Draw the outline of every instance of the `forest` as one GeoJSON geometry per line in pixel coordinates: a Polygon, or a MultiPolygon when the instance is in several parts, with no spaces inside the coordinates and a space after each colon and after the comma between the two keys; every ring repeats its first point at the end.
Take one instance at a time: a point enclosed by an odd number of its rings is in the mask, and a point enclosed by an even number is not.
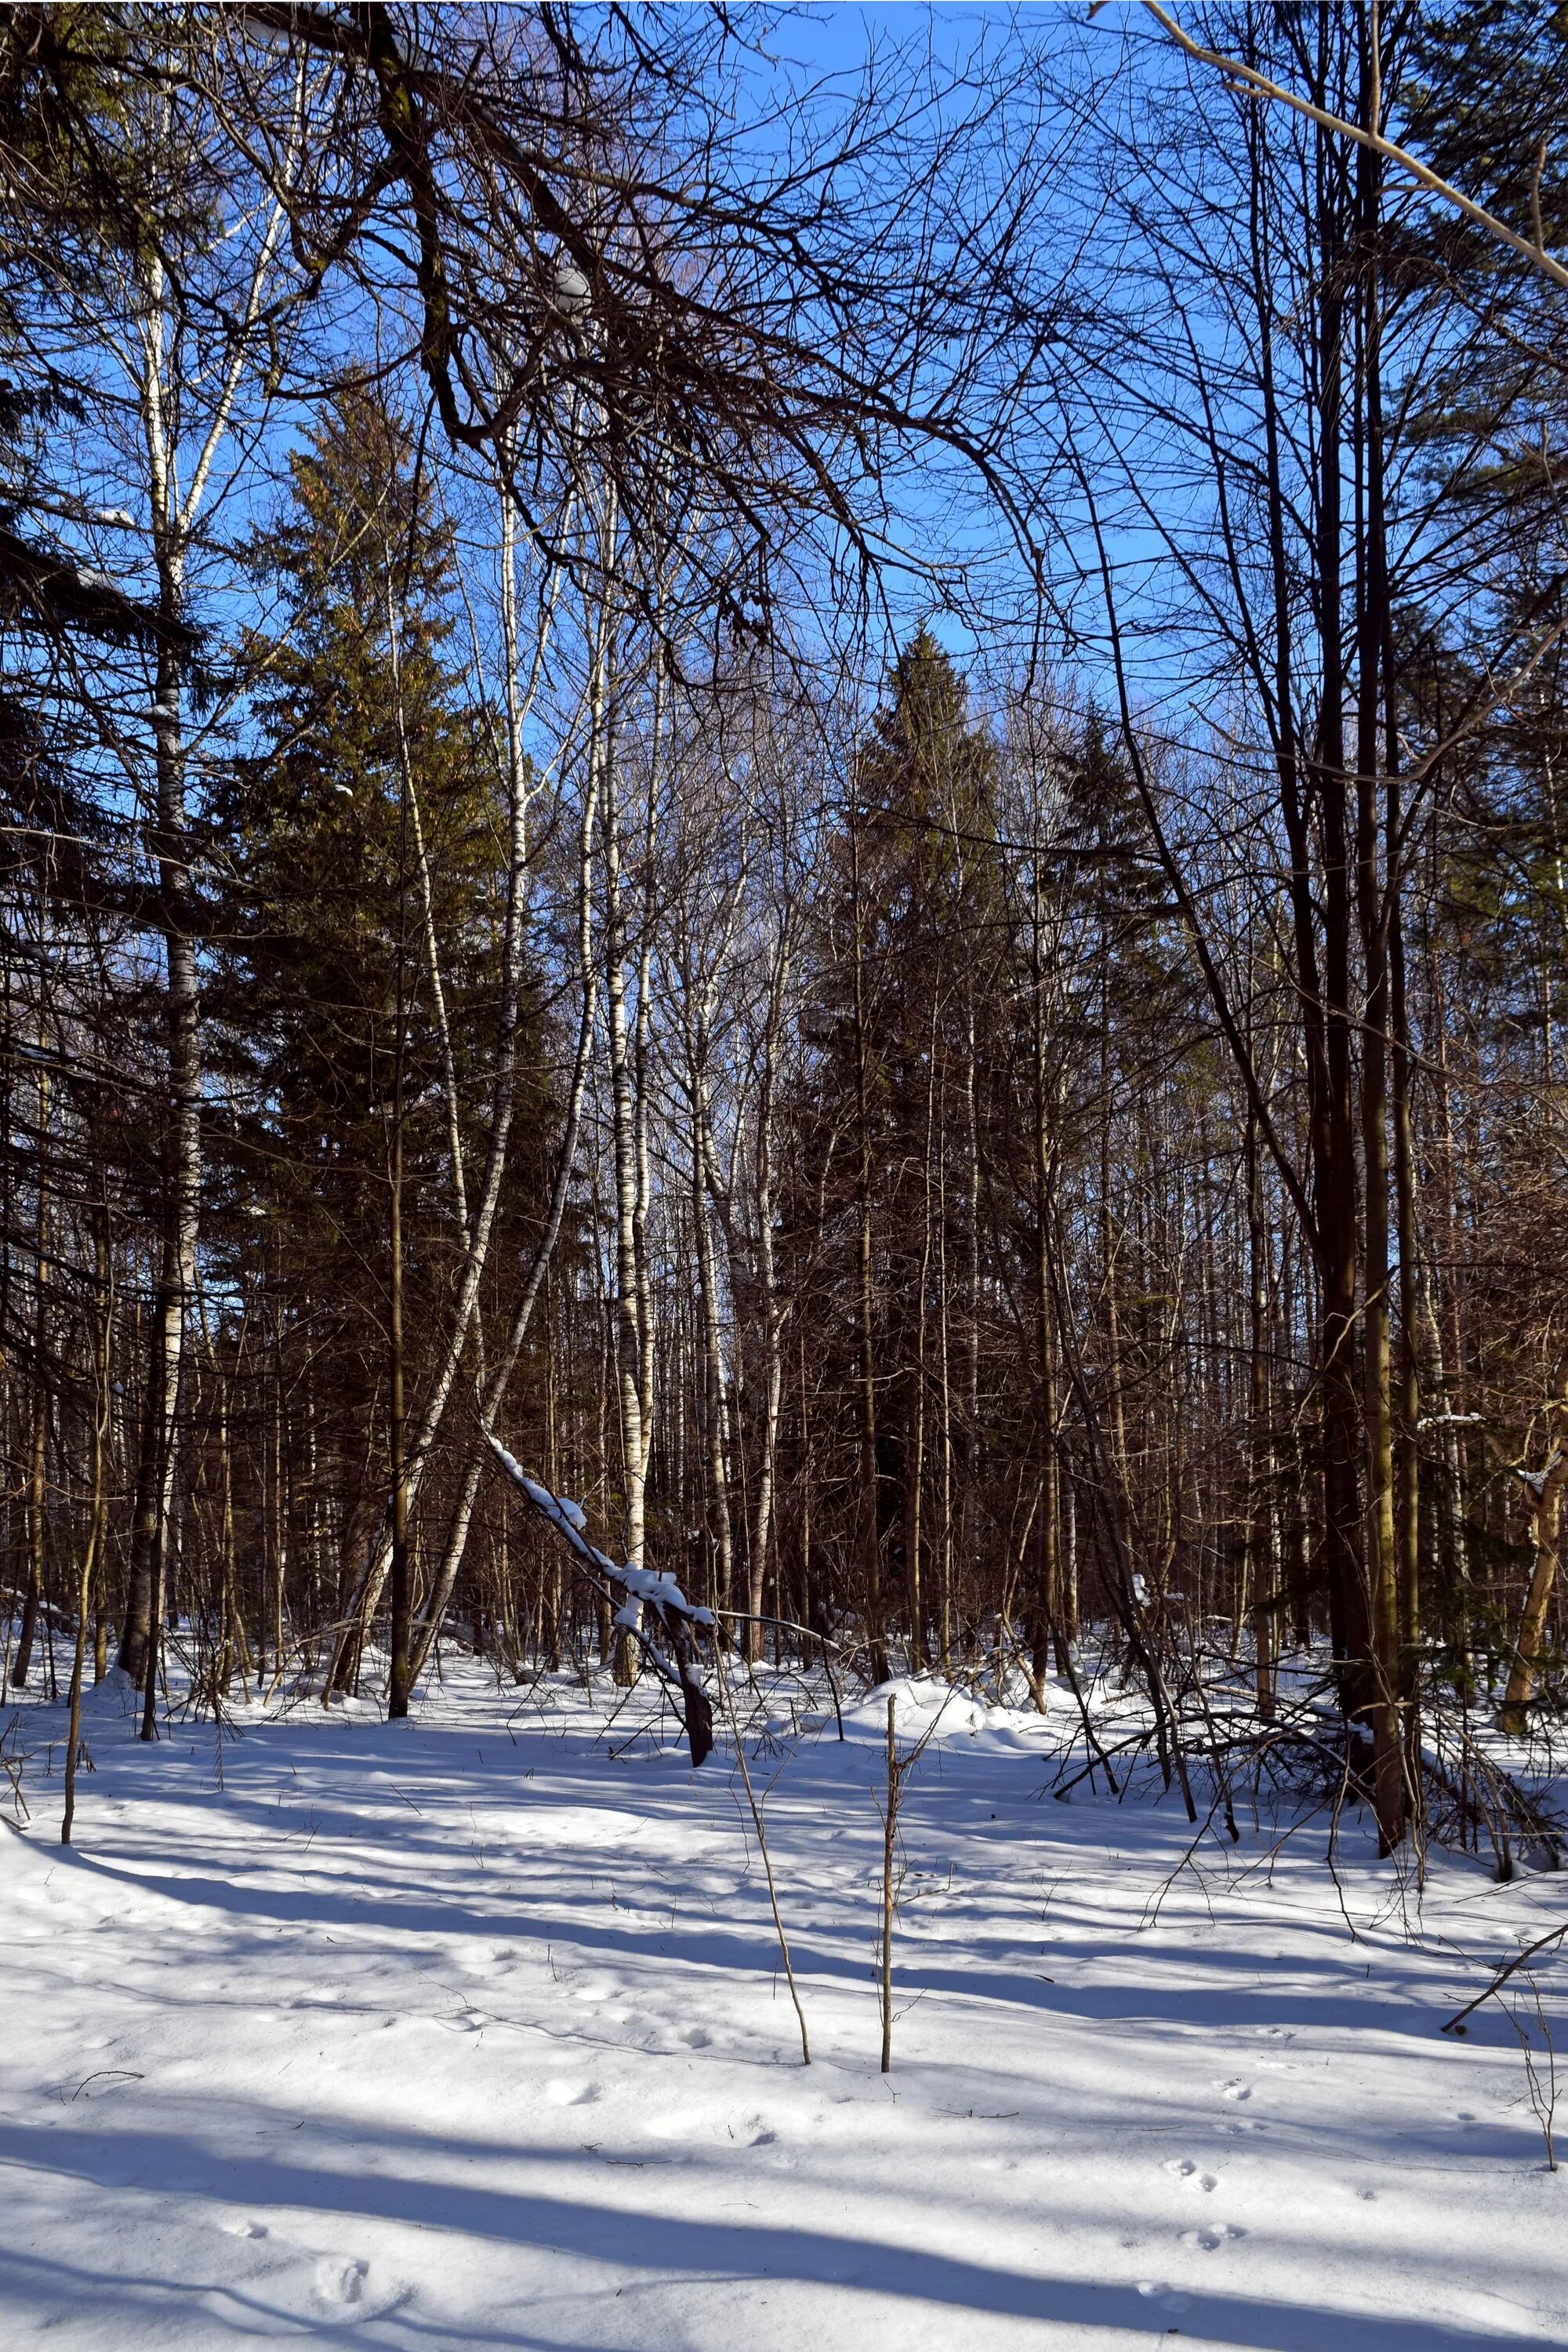
{"type": "MultiPolygon", "coordinates": [[[[1557,1559],[1568,1454],[1568,541],[1556,430],[1568,423],[1568,18],[1547,0],[1241,0],[965,9],[579,5],[80,5],[0,17],[0,1782],[21,1846],[140,1839],[126,1884],[201,1842],[193,1773],[320,1772],[374,1845],[458,1795],[459,1720],[571,1784],[552,1868],[593,1811],[715,1783],[766,1876],[756,1934],[807,2062],[805,1960],[842,1812],[865,1816],[868,1969],[889,2068],[902,1919],[960,1843],[917,1867],[902,1821],[963,1727],[1034,1769],[1007,1782],[1010,1916],[1058,1828],[1179,1858],[1284,1854],[1281,1903],[1409,1956],[1428,1888],[1501,1894],[1513,1941],[1421,1944],[1457,2010],[1483,1986],[1553,2171],[1551,2000],[1525,1961],[1559,1954],[1568,1622],[1557,1559]]],[[[538,2335],[359,2298],[369,2256],[277,2323],[352,2343],[717,2345],[757,2304],[540,2319],[538,2335]]],[[[886,2342],[994,2344],[1130,2342],[1187,2296],[1158,2281],[1104,2315],[931,2278],[886,2342]]],[[[1507,2261],[1542,2273],[1516,2305],[1396,2319],[1360,2271],[1365,2352],[1560,2340],[1568,2280],[1538,2206],[1507,2261]]],[[[1329,2308],[1276,2283],[1173,2333],[1272,2348],[1331,2341],[1329,2308]]],[[[142,2319],[148,2343],[227,2342],[184,2293],[142,2319]]],[[[124,2304],[70,2286],[64,2341],[97,2347],[124,2304]]],[[[750,2263],[686,2248],[666,2216],[649,2263],[750,2263]]]]}

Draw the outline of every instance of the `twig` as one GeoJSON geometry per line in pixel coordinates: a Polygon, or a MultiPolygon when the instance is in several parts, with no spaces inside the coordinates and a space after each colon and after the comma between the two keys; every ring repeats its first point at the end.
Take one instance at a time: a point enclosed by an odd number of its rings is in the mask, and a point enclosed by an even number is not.
{"type": "Polygon", "coordinates": [[[740,1732],[723,1664],[723,1646],[715,1641],[716,1680],[735,1741],[737,1758],[762,1855],[773,1916],[781,1949],[789,1991],[796,2014],[802,2041],[803,2064],[809,2065],[811,2061],[806,2023],[795,1982],[787,1939],[778,1906],[775,1886],[761,1812],[752,1788],[746,1761],[743,1738],[740,1732]]]}
{"type": "Polygon", "coordinates": [[[892,2009],[891,1946],[894,1908],[893,1872],[900,1769],[895,1744],[896,1697],[889,1694],[887,1703],[887,1798],[884,1822],[884,1858],[880,1982],[882,2025],[880,2070],[885,2075],[890,2072],[892,2009]]]}
{"type": "Polygon", "coordinates": [[[1444,2032],[1454,2032],[1463,2038],[1466,2032],[1464,2021],[1499,1990],[1512,1974],[1537,1953],[1568,1935],[1568,1922],[1564,1922],[1523,1949],[1510,1961],[1494,1975],[1492,1979],[1476,1998],[1445,2021],[1440,2030],[1444,2032]]]}

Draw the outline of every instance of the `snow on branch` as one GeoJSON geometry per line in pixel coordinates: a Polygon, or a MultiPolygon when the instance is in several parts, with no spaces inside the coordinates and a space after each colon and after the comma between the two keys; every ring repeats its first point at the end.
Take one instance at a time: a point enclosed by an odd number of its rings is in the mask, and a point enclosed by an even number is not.
{"type": "Polygon", "coordinates": [[[1563,1465],[1563,1456],[1561,1447],[1554,1447],[1545,1465],[1539,1471],[1531,1471],[1515,1465],[1515,1473],[1538,1505],[1544,1499],[1549,1486],[1557,1483],[1557,1475],[1563,1465]]]}
{"type": "Polygon", "coordinates": [[[533,1508],[568,1545],[605,1599],[622,1595],[614,1622],[636,1640],[653,1668],[678,1696],[694,1767],[700,1765],[712,1749],[714,1716],[694,1654],[694,1633],[704,1631],[720,1639],[712,1611],[689,1602],[673,1575],[617,1563],[589,1540],[583,1508],[531,1476],[491,1433],[487,1440],[502,1468],[533,1508]],[[650,1612],[664,1635],[664,1647],[647,1632],[643,1611],[650,1612]]]}

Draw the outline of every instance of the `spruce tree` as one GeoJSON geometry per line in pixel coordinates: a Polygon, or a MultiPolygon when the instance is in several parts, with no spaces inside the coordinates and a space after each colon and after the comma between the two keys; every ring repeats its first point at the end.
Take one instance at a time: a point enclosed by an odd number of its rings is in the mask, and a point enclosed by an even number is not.
{"type": "Polygon", "coordinates": [[[401,1423],[425,1326],[463,1240],[452,1138],[464,1157],[480,1023],[470,1017],[492,989],[500,888],[497,765],[487,715],[447,656],[453,579],[451,539],[416,478],[408,433],[374,393],[348,388],[291,464],[289,503],[252,548],[252,565],[282,591],[276,634],[252,649],[265,665],[252,749],[231,775],[219,817],[228,832],[225,928],[211,995],[234,1111],[224,1152],[226,1223],[237,1286],[267,1268],[274,1323],[291,1323],[310,1358],[331,1365],[321,1387],[356,1490],[341,1531],[340,1591],[400,1475],[401,1423]]]}

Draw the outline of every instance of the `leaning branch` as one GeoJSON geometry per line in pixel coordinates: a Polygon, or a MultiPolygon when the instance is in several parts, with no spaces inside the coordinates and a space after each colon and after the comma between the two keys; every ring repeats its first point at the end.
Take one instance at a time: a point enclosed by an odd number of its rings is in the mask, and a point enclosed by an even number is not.
{"type": "Polygon", "coordinates": [[[1564,1922],[1524,1948],[1510,1962],[1500,1969],[1479,1994],[1463,2008],[1445,2021],[1441,2029],[1443,2032],[1454,2032],[1463,2038],[1466,2032],[1464,2021],[1488,2000],[1494,1996],[1511,1975],[1536,1954],[1568,1935],[1568,1922],[1564,1922]]]}
{"type": "Polygon", "coordinates": [[[673,1575],[617,1563],[588,1540],[580,1509],[530,1476],[488,1428],[483,1433],[499,1463],[536,1513],[569,1546],[600,1595],[616,1603],[616,1622],[637,1641],[651,1666],[678,1698],[694,1767],[700,1766],[713,1747],[713,1714],[694,1655],[694,1634],[704,1630],[718,1637],[712,1611],[689,1602],[673,1575]],[[668,1643],[668,1655],[646,1631],[642,1610],[651,1610],[668,1643]]]}
{"type": "MultiPolygon", "coordinates": [[[[1320,126],[1360,144],[1388,162],[1483,229],[1489,236],[1517,251],[1557,286],[1568,289],[1568,268],[1554,259],[1541,242],[1522,236],[1402,146],[1384,135],[1314,104],[1239,60],[1200,44],[1184,32],[1155,0],[1142,0],[1142,4],[1184,54],[1217,71],[1251,96],[1289,107],[1320,126]]],[[[1096,0],[1089,16],[1097,15],[1105,0],[1096,0]]]]}

